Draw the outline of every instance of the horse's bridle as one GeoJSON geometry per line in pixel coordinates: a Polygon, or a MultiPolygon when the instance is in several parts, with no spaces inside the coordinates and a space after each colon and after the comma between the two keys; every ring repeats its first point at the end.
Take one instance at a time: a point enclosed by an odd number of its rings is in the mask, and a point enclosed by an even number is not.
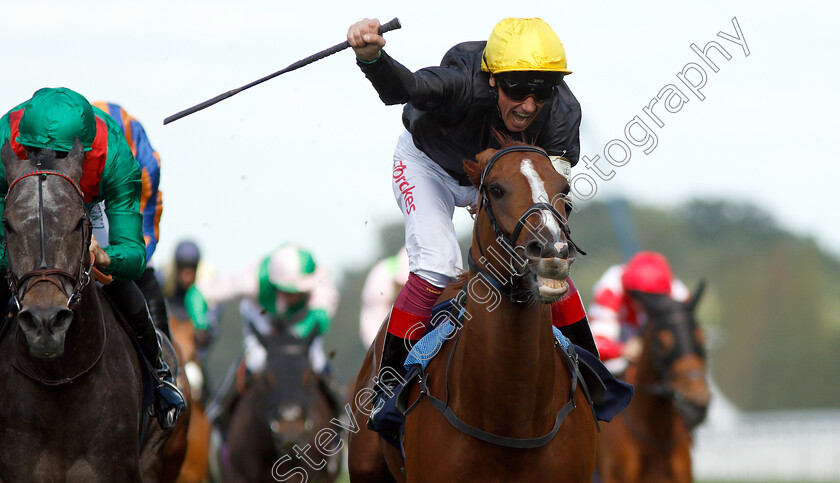
{"type": "MultiPolygon", "coordinates": [[[[12,295],[11,300],[15,313],[20,311],[22,307],[21,302],[28,292],[37,284],[41,282],[52,283],[67,296],[66,306],[71,310],[77,305],[81,298],[81,293],[90,281],[90,275],[93,265],[89,255],[89,247],[91,235],[91,223],[85,212],[84,216],[83,231],[83,240],[78,272],[75,276],[67,271],[49,267],[46,260],[46,252],[43,205],[43,182],[50,176],[57,176],[70,182],[83,203],[84,195],[78,183],[65,174],[54,170],[38,169],[24,173],[10,183],[7,192],[7,197],[21,180],[33,176],[38,176],[40,239],[41,260],[37,269],[26,272],[19,278],[14,275],[11,265],[11,257],[9,257],[8,277],[8,284],[12,295]],[[70,280],[75,287],[69,295],[58,277],[63,277],[70,280]]],[[[7,235],[3,240],[3,253],[8,256],[7,235]]]]}
{"type": "MultiPolygon", "coordinates": [[[[506,242],[511,251],[515,251],[516,241],[530,216],[543,210],[550,212],[560,225],[569,244],[578,252],[584,255],[587,254],[575,244],[570,235],[570,229],[562,214],[549,202],[538,202],[531,205],[519,218],[511,234],[506,236],[496,220],[485,183],[486,178],[497,161],[503,156],[512,152],[533,152],[548,158],[544,150],[534,146],[517,145],[503,148],[499,150],[489,159],[482,172],[478,189],[481,200],[476,215],[483,209],[486,213],[497,240],[506,242]]],[[[468,258],[470,269],[476,272],[515,302],[524,302],[529,298],[523,293],[517,293],[514,286],[515,279],[521,279],[527,275],[527,271],[523,271],[512,255],[510,267],[517,267],[517,271],[506,280],[502,281],[497,280],[495,276],[480,268],[470,252],[468,258]]],[[[479,260],[484,264],[487,259],[477,230],[476,233],[476,242],[481,256],[479,260]]]]}

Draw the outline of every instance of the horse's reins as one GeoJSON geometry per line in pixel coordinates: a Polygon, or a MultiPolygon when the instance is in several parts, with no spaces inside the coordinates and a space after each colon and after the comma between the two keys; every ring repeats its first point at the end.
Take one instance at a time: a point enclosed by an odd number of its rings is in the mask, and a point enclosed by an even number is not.
{"type": "MultiPolygon", "coordinates": [[[[83,232],[83,240],[78,272],[75,276],[67,271],[55,268],[50,268],[46,259],[46,249],[44,223],[43,190],[43,183],[50,175],[57,176],[70,182],[80,199],[84,201],[84,196],[79,184],[65,174],[54,170],[39,169],[24,173],[10,183],[7,192],[7,197],[21,180],[33,176],[38,176],[40,254],[41,258],[37,269],[26,272],[19,278],[14,275],[11,265],[11,258],[9,256],[8,283],[12,296],[11,300],[13,304],[15,313],[22,309],[21,301],[34,286],[41,282],[52,283],[67,296],[66,306],[72,310],[77,305],[81,298],[81,293],[90,281],[90,276],[93,265],[89,255],[89,249],[91,230],[89,218],[84,213],[83,232]],[[58,277],[68,278],[75,286],[69,295],[58,277]],[[23,290],[19,293],[21,286],[23,290]]],[[[7,241],[8,236],[3,239],[3,253],[8,255],[7,241]]]]}
{"type": "MultiPolygon", "coordinates": [[[[486,213],[498,241],[506,242],[511,249],[516,246],[516,242],[521,232],[526,226],[527,220],[531,215],[544,210],[552,214],[559,224],[569,244],[578,252],[584,255],[587,253],[577,246],[570,236],[570,229],[562,214],[550,203],[544,202],[538,202],[531,205],[519,218],[510,236],[505,236],[495,217],[489,198],[485,181],[490,171],[498,160],[506,154],[513,152],[533,152],[549,158],[543,149],[532,146],[517,145],[503,148],[497,151],[488,161],[482,173],[478,189],[481,199],[477,214],[483,209],[486,213]]],[[[492,274],[485,270],[481,269],[470,251],[468,255],[469,268],[481,276],[504,294],[513,302],[523,303],[528,300],[528,292],[515,288],[515,279],[521,279],[527,275],[527,271],[516,270],[506,281],[500,281],[492,274]]],[[[476,244],[479,250],[481,263],[486,263],[488,259],[484,251],[480,238],[479,231],[476,231],[476,244]]],[[[518,266],[516,258],[511,255],[510,267],[518,266]]]]}

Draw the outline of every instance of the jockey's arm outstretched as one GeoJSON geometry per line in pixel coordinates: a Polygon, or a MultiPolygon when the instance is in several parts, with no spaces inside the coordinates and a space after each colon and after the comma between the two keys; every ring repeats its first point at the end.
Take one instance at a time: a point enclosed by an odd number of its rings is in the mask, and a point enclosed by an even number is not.
{"type": "MultiPolygon", "coordinates": [[[[396,378],[382,379],[389,373],[404,373],[402,366],[409,346],[425,332],[433,306],[442,290],[462,269],[461,253],[452,221],[454,208],[474,206],[478,196],[463,167],[463,161],[489,148],[501,148],[496,134],[535,144],[545,150],[553,162],[565,169],[577,163],[579,154],[580,105],[563,79],[568,73],[564,48],[554,31],[543,20],[507,18],[495,26],[487,42],[464,42],[453,47],[444,55],[441,65],[412,72],[384,52],[385,39],[377,33],[380,23],[375,19],[365,19],[350,26],[346,37],[356,55],[358,65],[385,104],[405,104],[402,120],[406,130],[400,137],[393,157],[392,190],[404,217],[406,246],[411,272],[391,309],[377,387],[384,390],[397,383],[396,378]],[[381,371],[385,365],[396,371],[381,371]]],[[[555,324],[578,344],[596,353],[580,297],[570,282],[570,290],[552,309],[555,324]]]]}

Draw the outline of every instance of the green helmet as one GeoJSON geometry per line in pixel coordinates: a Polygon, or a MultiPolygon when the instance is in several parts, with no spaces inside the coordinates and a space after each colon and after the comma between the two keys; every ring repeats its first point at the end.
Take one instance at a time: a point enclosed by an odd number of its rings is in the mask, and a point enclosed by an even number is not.
{"type": "Polygon", "coordinates": [[[15,141],[25,146],[51,149],[57,151],[70,151],[77,136],[86,151],[90,150],[96,134],[96,122],[92,107],[84,96],[68,88],[60,87],[58,88],[43,88],[37,91],[27,103],[19,125],[19,135],[15,141]]]}

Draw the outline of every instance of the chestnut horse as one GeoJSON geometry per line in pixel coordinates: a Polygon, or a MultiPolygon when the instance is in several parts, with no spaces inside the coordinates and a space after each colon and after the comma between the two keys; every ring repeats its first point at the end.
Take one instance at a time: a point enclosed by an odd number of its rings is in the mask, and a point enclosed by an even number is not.
{"type": "MultiPolygon", "coordinates": [[[[9,262],[8,280],[17,314],[5,320],[0,343],[0,467],[0,481],[25,481],[122,482],[159,481],[164,444],[170,433],[145,414],[142,363],[128,330],[109,301],[91,280],[90,225],[79,184],[84,154],[78,138],[66,157],[58,158],[48,149],[30,159],[20,160],[7,141],[0,151],[8,187],[3,217],[5,249],[9,262]]],[[[162,344],[167,363],[177,369],[171,345],[162,344]]]]}
{"type": "MultiPolygon", "coordinates": [[[[200,483],[208,479],[208,466],[211,426],[200,398],[203,383],[199,379],[203,377],[198,361],[193,324],[190,319],[180,319],[173,314],[170,318],[170,330],[175,344],[179,349],[179,361],[184,369],[179,376],[179,384],[183,376],[186,387],[183,392],[188,401],[188,409],[181,417],[187,422],[184,426],[175,428],[176,434],[179,430],[186,432],[183,442],[185,446],[182,464],[173,469],[176,476],[172,481],[179,483],[200,483]]],[[[172,441],[167,446],[167,451],[171,451],[172,441]]]]}
{"type": "Polygon", "coordinates": [[[697,325],[693,314],[703,290],[702,283],[688,302],[676,301],[665,295],[636,294],[632,296],[642,304],[648,319],[642,331],[643,348],[638,362],[627,369],[627,381],[635,385],[636,392],[629,406],[610,423],[603,425],[598,441],[597,467],[602,483],[691,482],[692,478],[690,447],[692,441],[691,430],[705,418],[711,394],[705,376],[706,369],[702,329],[697,325]]]}
{"type": "Polygon", "coordinates": [[[409,400],[417,402],[406,418],[403,442],[405,461],[398,450],[364,425],[371,411],[369,406],[385,332],[384,324],[364,361],[352,395],[353,416],[358,427],[349,439],[349,467],[351,481],[365,482],[474,481],[497,482],[528,481],[579,482],[591,480],[594,470],[597,429],[592,411],[582,390],[577,390],[568,361],[555,346],[550,305],[568,290],[569,269],[577,254],[567,226],[569,184],[540,148],[509,141],[501,150],[486,150],[463,166],[480,195],[470,251],[471,270],[462,279],[463,304],[454,313],[463,312],[465,321],[437,356],[429,362],[423,397],[417,384],[411,384],[409,400]]]}

